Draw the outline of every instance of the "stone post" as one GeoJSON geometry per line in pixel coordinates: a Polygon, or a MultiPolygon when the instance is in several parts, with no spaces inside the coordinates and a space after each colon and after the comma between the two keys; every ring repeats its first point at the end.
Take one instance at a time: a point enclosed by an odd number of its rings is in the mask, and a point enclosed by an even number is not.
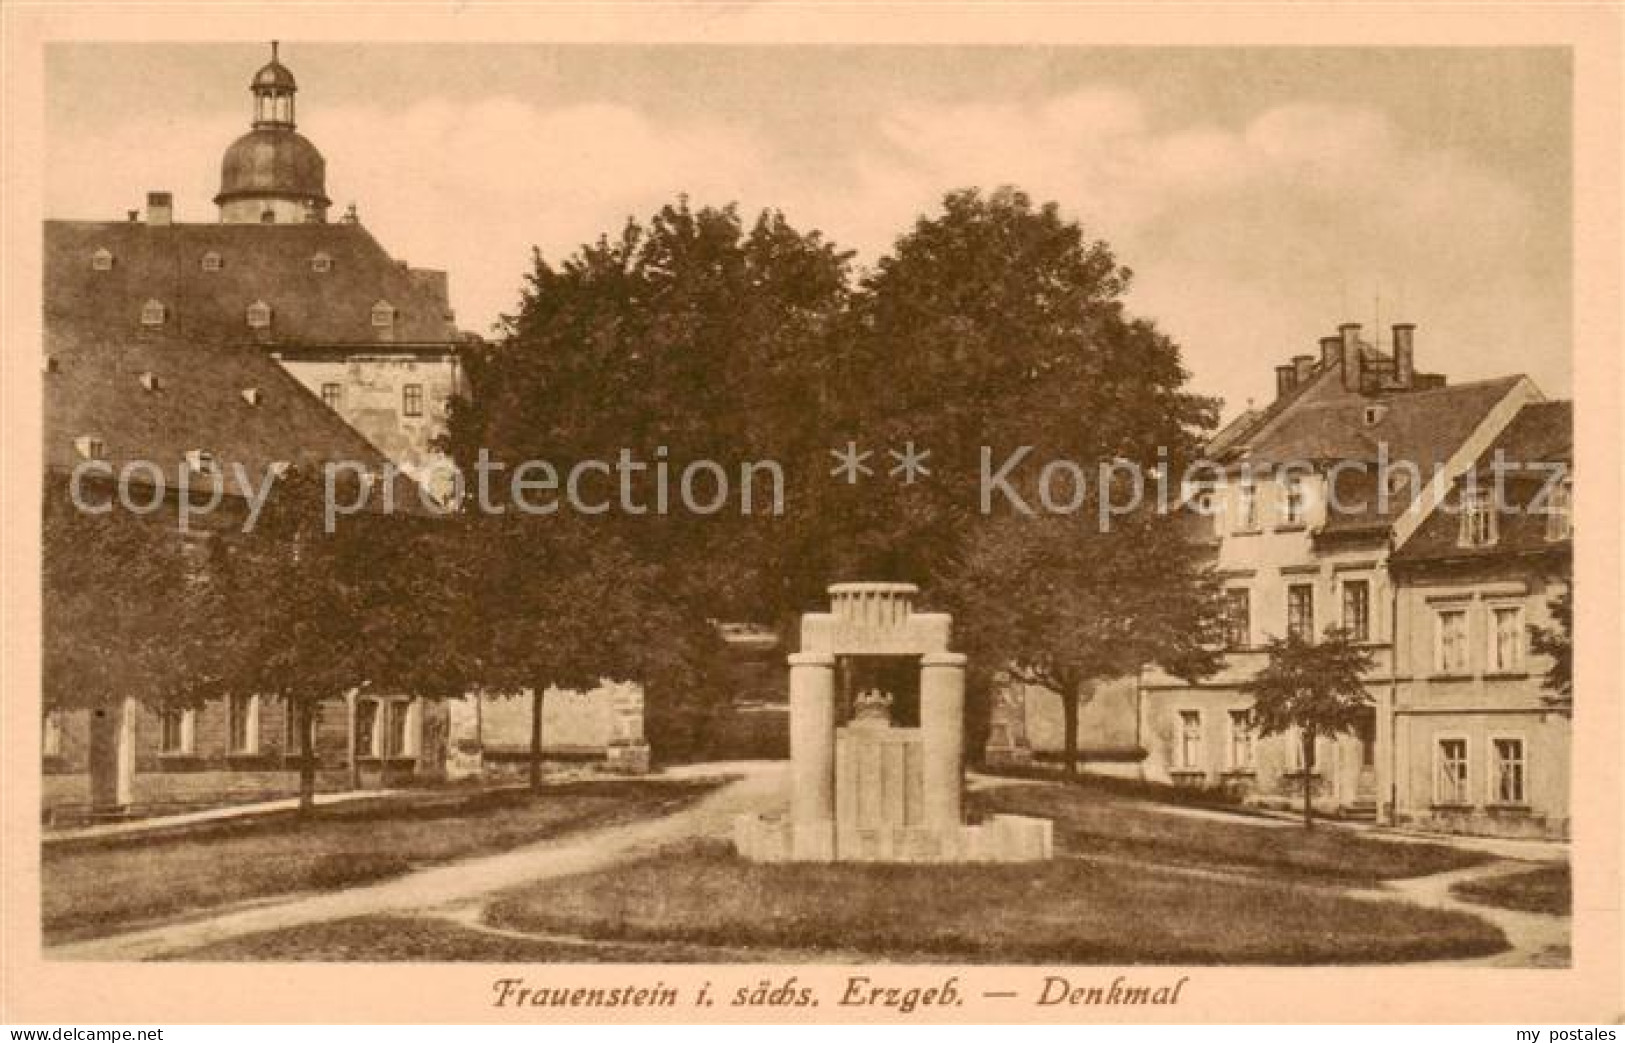
{"type": "Polygon", "coordinates": [[[922,657],[920,700],[923,808],[925,824],[935,827],[957,827],[962,824],[962,785],[963,771],[965,655],[952,652],[931,652],[922,657]]]}
{"type": "Polygon", "coordinates": [[[122,807],[130,807],[135,801],[136,744],[138,705],[136,698],[127,696],[123,702],[120,715],[116,749],[116,803],[122,807]]]}
{"type": "Polygon", "coordinates": [[[835,656],[822,652],[802,652],[789,655],[790,681],[791,823],[798,832],[809,826],[832,827],[834,816],[835,689],[834,684],[835,656]]]}

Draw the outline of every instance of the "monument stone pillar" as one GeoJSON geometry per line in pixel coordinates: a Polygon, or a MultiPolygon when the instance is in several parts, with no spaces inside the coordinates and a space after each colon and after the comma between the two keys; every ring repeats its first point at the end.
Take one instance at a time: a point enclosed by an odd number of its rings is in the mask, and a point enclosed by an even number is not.
{"type": "Polygon", "coordinates": [[[811,842],[814,847],[822,846],[819,842],[799,839],[810,835],[833,837],[835,753],[835,655],[825,652],[802,652],[790,655],[790,747],[792,767],[791,822],[793,830],[798,834],[798,847],[811,842]]]}
{"type": "MultiPolygon", "coordinates": [[[[830,586],[831,611],[802,616],[800,652],[789,656],[790,786],[789,814],[740,814],[733,825],[736,851],[753,861],[1024,862],[1053,858],[1051,821],[995,812],[975,822],[966,822],[963,797],[965,676],[966,656],[948,650],[952,621],[946,614],[914,612],[917,586],[895,582],[852,582],[830,586]],[[900,723],[893,714],[897,694],[877,684],[855,694],[847,720],[837,718],[836,665],[866,656],[919,663],[919,725],[900,723]]],[[[893,685],[900,685],[894,669],[875,673],[893,685]]]]}
{"type": "Polygon", "coordinates": [[[931,826],[957,826],[962,822],[963,730],[966,655],[940,651],[925,654],[921,661],[920,713],[923,805],[924,821],[931,826]]]}

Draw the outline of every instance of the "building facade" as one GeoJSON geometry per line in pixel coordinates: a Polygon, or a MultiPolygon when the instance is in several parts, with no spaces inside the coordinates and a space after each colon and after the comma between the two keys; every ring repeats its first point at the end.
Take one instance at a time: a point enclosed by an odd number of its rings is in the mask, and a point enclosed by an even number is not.
{"type": "Polygon", "coordinates": [[[1436,831],[1552,838],[1569,835],[1572,719],[1570,700],[1546,685],[1551,661],[1533,649],[1530,630],[1554,628],[1553,605],[1572,585],[1572,403],[1544,402],[1527,405],[1392,558],[1396,586],[1395,677],[1378,705],[1383,750],[1378,767],[1384,822],[1436,831]]]}
{"type": "MultiPolygon", "coordinates": [[[[1463,678],[1434,678],[1414,658],[1429,655],[1430,599],[1442,597],[1440,569],[1459,570],[1454,580],[1482,603],[1481,615],[1512,627],[1505,597],[1522,590],[1522,620],[1544,620],[1553,564],[1545,558],[1535,578],[1527,556],[1479,551],[1470,566],[1422,554],[1463,479],[1530,416],[1566,417],[1566,404],[1546,404],[1528,378],[1516,376],[1451,386],[1442,375],[1416,371],[1414,326],[1393,326],[1388,352],[1366,341],[1358,324],[1319,340],[1317,353],[1294,356],[1276,369],[1277,396],[1266,408],[1250,410],[1219,432],[1208,448],[1214,471],[1187,491],[1192,532],[1223,582],[1226,614],[1224,665],[1215,675],[1194,684],[1152,669],[1119,685],[1132,691],[1132,718],[1105,703],[1079,722],[1082,747],[1117,744],[1131,727],[1138,749],[1137,775],[1154,781],[1227,790],[1255,803],[1284,805],[1300,800],[1306,775],[1317,806],[1325,813],[1487,833],[1533,832],[1535,819],[1559,817],[1541,785],[1566,781],[1567,718],[1534,691],[1531,669],[1468,672],[1463,678]],[[1319,637],[1330,625],[1347,629],[1371,654],[1369,717],[1351,734],[1320,738],[1307,760],[1298,734],[1258,735],[1246,685],[1267,660],[1267,641],[1293,633],[1319,637]],[[1507,736],[1489,734],[1510,715],[1535,715],[1524,746],[1530,759],[1538,746],[1550,772],[1539,785],[1529,777],[1530,814],[1486,815],[1482,803],[1434,811],[1420,800],[1433,774],[1439,727],[1465,731],[1477,757],[1507,736]]],[[[1043,757],[1059,747],[1059,700],[1051,693],[1007,693],[996,709],[990,755],[1043,757]]],[[[1566,552],[1566,544],[1543,548],[1548,559],[1566,552]]],[[[1501,741],[1509,757],[1518,745],[1501,741]]]]}
{"type": "MultiPolygon", "coordinates": [[[[171,193],[149,192],[146,208],[118,221],[46,221],[44,231],[46,469],[65,474],[88,459],[119,467],[136,460],[227,476],[291,464],[344,464],[386,481],[402,511],[449,488],[450,467],[431,447],[444,425],[446,402],[460,390],[458,352],[468,338],[455,327],[445,272],[414,268],[388,255],[351,210],[330,223],[325,163],[315,146],[295,130],[296,80],[272,47],[273,59],[251,78],[252,127],[224,151],[216,223],[179,222],[171,193]]],[[[55,714],[44,721],[45,800],[48,807],[170,805],[276,795],[296,789],[298,764],[278,702],[246,696],[188,711],[157,712],[127,700],[104,709],[55,714]]],[[[449,735],[447,707],[399,692],[353,697],[337,693],[318,721],[318,781],[327,788],[444,775],[449,735]]],[[[243,490],[227,490],[227,514],[243,490]]]]}

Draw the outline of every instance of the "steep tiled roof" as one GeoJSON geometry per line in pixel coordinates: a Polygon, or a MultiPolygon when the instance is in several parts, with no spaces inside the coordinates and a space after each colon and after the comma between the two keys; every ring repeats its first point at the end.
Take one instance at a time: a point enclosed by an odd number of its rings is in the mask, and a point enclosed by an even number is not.
{"type": "MultiPolygon", "coordinates": [[[[150,461],[165,471],[165,481],[173,484],[190,451],[203,450],[214,456],[228,495],[244,495],[243,476],[251,483],[264,483],[268,469],[278,462],[310,467],[344,460],[381,474],[387,458],[265,353],[254,347],[205,344],[188,337],[107,337],[57,321],[47,325],[44,385],[44,460],[48,469],[66,473],[82,460],[75,440],[91,435],[102,442],[102,454],[116,473],[131,461],[150,461]]],[[[417,488],[408,478],[399,477],[394,490],[396,510],[423,514],[417,488]]]]}
{"type": "Polygon", "coordinates": [[[1568,553],[1571,540],[1549,540],[1546,507],[1555,466],[1560,464],[1566,474],[1572,469],[1573,414],[1569,400],[1525,404],[1509,424],[1479,458],[1473,469],[1480,490],[1494,491],[1493,468],[1499,456],[1503,469],[1501,504],[1496,516],[1497,540],[1486,546],[1461,546],[1460,483],[1441,507],[1435,509],[1393,556],[1396,565],[1493,558],[1508,555],[1568,553]]]}
{"type": "Polygon", "coordinates": [[[137,222],[46,221],[45,230],[46,322],[70,322],[75,329],[122,337],[141,330],[141,310],[149,300],[165,305],[164,336],[222,343],[256,343],[277,347],[403,343],[447,343],[459,338],[447,300],[445,273],[412,269],[392,259],[359,223],[251,224],[152,224],[137,222]],[[259,331],[248,326],[247,309],[258,301],[271,307],[270,328],[259,331]],[[393,308],[394,322],[387,328],[374,325],[373,309],[381,300],[393,308]],[[111,266],[99,271],[93,257],[103,249],[111,255],[111,266]],[[206,254],[219,257],[216,271],[205,267],[206,254]],[[318,255],[325,255],[326,265],[314,263],[318,255]]]}
{"type": "Polygon", "coordinates": [[[1448,459],[1483,419],[1486,413],[1522,378],[1514,376],[1448,387],[1376,397],[1347,395],[1303,403],[1283,415],[1264,437],[1254,442],[1241,459],[1257,466],[1292,462],[1378,459],[1379,448],[1386,446],[1389,459],[1414,461],[1424,467],[1448,459]]]}

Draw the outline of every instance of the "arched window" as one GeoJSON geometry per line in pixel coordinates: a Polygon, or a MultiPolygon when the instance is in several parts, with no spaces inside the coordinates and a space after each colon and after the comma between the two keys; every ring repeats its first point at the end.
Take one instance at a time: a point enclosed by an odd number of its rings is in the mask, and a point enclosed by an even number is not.
{"type": "Polygon", "coordinates": [[[333,265],[332,258],[324,252],[319,252],[311,258],[311,267],[314,272],[321,273],[325,273],[331,270],[333,265]]]}
{"type": "Polygon", "coordinates": [[[246,320],[249,327],[253,329],[266,329],[271,325],[272,309],[267,303],[261,300],[253,302],[246,310],[246,320]]]}
{"type": "Polygon", "coordinates": [[[371,322],[374,327],[381,328],[388,328],[394,325],[396,312],[395,308],[387,301],[381,300],[373,306],[371,313],[371,322]]]}
{"type": "Polygon", "coordinates": [[[220,271],[222,267],[222,259],[220,254],[215,251],[208,251],[201,257],[201,267],[203,271],[214,272],[220,271]]]}
{"type": "Polygon", "coordinates": [[[154,327],[163,325],[166,320],[166,308],[163,303],[155,299],[150,299],[142,307],[140,321],[143,326],[154,327]]]}
{"type": "Polygon", "coordinates": [[[114,262],[113,254],[105,247],[96,249],[92,256],[92,266],[95,271],[107,271],[112,269],[114,262]]]}

